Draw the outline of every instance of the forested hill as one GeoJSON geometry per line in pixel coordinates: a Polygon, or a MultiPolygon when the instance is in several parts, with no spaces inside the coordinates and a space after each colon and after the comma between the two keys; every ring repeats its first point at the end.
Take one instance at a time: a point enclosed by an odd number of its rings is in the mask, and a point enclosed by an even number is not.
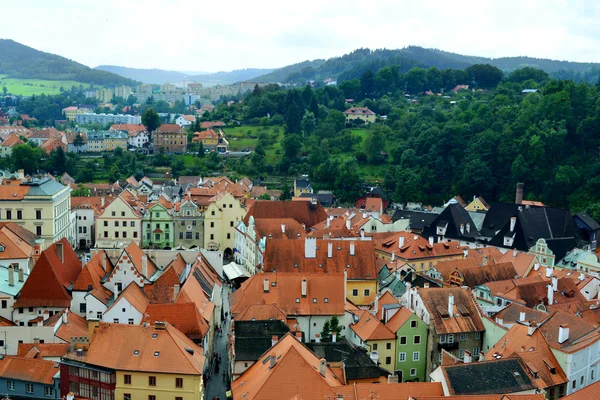
{"type": "Polygon", "coordinates": [[[213,73],[193,74],[183,72],[157,69],[143,69],[109,65],[102,65],[95,68],[96,70],[107,71],[132,79],[151,84],[180,83],[185,79],[188,82],[198,82],[209,85],[218,84],[232,84],[236,82],[252,80],[259,76],[272,72],[274,69],[261,69],[251,68],[226,72],[225,71],[213,73]]]}
{"type": "Polygon", "coordinates": [[[255,80],[262,82],[278,82],[303,83],[312,79],[318,81],[328,78],[337,78],[341,81],[360,77],[366,70],[376,71],[383,67],[390,65],[398,65],[402,73],[414,67],[436,67],[440,69],[463,69],[474,64],[490,64],[501,69],[506,73],[525,67],[531,67],[544,70],[552,77],[559,79],[571,79],[577,82],[597,83],[600,73],[600,63],[583,63],[524,57],[506,57],[494,59],[482,57],[467,56],[434,49],[427,49],[416,46],[410,46],[405,48],[393,50],[383,49],[374,50],[366,49],[359,49],[340,57],[323,60],[306,61],[288,66],[259,77],[255,80]]]}
{"type": "Polygon", "coordinates": [[[72,80],[84,83],[93,84],[104,86],[135,85],[136,81],[105,71],[95,70],[84,65],[60,56],[40,51],[8,39],[0,39],[0,74],[5,74],[12,78],[28,79],[62,80],[72,80]]]}

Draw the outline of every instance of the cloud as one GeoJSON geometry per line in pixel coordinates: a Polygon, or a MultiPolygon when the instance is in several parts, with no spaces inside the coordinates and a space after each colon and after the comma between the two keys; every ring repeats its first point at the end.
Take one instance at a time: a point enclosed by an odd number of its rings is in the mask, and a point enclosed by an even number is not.
{"type": "Polygon", "coordinates": [[[0,37],[9,38],[44,51],[62,55],[88,65],[112,64],[132,67],[214,71],[253,67],[278,67],[309,59],[339,56],[361,47],[378,48],[397,48],[413,45],[436,48],[463,54],[493,57],[526,55],[535,57],[600,62],[600,23],[600,3],[581,0],[456,0],[452,2],[427,0],[418,2],[383,0],[364,1],[352,0],[306,0],[300,3],[269,0],[214,2],[202,2],[187,0],[115,0],[93,1],[58,0],[21,0],[3,5],[3,13],[6,17],[0,27],[0,37]]]}

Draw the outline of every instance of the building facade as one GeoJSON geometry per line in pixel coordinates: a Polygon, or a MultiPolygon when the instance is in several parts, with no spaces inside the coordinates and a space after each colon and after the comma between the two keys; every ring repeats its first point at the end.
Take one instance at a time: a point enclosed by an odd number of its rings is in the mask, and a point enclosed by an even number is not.
{"type": "Polygon", "coordinates": [[[173,248],[174,233],[173,218],[171,215],[171,210],[159,203],[156,203],[147,209],[142,221],[143,227],[142,231],[143,235],[142,240],[142,247],[147,248],[173,248]]]}
{"type": "Polygon", "coordinates": [[[95,226],[95,246],[99,248],[121,248],[128,245],[130,241],[134,241],[138,246],[141,242],[141,239],[142,227],[141,228],[142,217],[141,213],[124,200],[122,196],[119,196],[109,205],[104,210],[96,219],[95,226]]]}
{"type": "Polygon", "coordinates": [[[160,149],[164,149],[165,153],[185,153],[187,150],[187,133],[183,128],[175,124],[162,124],[158,129],[153,132],[153,139],[155,151],[159,151],[160,149]]]}
{"type": "Polygon", "coordinates": [[[127,115],[119,114],[115,115],[109,114],[82,113],[76,115],[76,122],[79,124],[106,124],[110,123],[129,124],[141,124],[141,116],[127,115]]]}
{"type": "Polygon", "coordinates": [[[174,210],[173,218],[174,232],[174,247],[177,248],[182,247],[187,249],[202,248],[204,247],[204,214],[201,212],[196,204],[190,200],[187,200],[179,205],[178,209],[174,210]]]}
{"type": "Polygon", "coordinates": [[[210,250],[223,250],[225,256],[232,256],[235,245],[235,240],[236,224],[244,219],[245,213],[245,209],[237,198],[228,192],[223,192],[215,196],[205,212],[204,233],[205,247],[210,250]]]}

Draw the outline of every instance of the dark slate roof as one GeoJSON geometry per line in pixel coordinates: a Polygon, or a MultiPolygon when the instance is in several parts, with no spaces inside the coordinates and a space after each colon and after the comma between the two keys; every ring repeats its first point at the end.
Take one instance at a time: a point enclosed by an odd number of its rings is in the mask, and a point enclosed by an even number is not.
{"type": "Polygon", "coordinates": [[[304,193],[299,197],[304,198],[313,198],[317,200],[323,207],[329,207],[333,205],[335,201],[335,198],[333,194],[329,193],[304,193]]]}
{"type": "Polygon", "coordinates": [[[304,189],[309,188],[311,185],[310,181],[307,179],[296,179],[295,182],[297,188],[304,189]]]}
{"type": "Polygon", "coordinates": [[[406,291],[406,287],[405,283],[394,274],[389,271],[388,267],[384,265],[380,270],[378,274],[379,289],[380,291],[386,288],[390,289],[392,293],[395,297],[399,297],[403,295],[406,291]]]}
{"type": "Polygon", "coordinates": [[[574,217],[574,221],[580,229],[591,231],[599,230],[600,229],[600,225],[592,218],[587,214],[583,212],[578,214],[574,217]]]}
{"type": "Polygon", "coordinates": [[[234,325],[235,331],[235,341],[234,346],[235,350],[236,360],[241,361],[257,361],[266,351],[272,347],[272,336],[278,336],[280,340],[290,330],[284,321],[268,321],[236,321],[234,325]]]}
{"type": "Polygon", "coordinates": [[[513,203],[491,203],[488,211],[486,212],[482,227],[480,231],[481,236],[489,238],[493,238],[497,232],[505,226],[509,222],[511,217],[516,216],[518,211],[518,205],[513,203]]]}
{"type": "Polygon", "coordinates": [[[468,212],[463,207],[458,204],[449,204],[423,231],[422,236],[426,237],[437,237],[437,229],[438,225],[447,225],[446,233],[444,236],[445,238],[466,240],[474,240],[480,235],[468,212]],[[461,223],[465,226],[464,232],[461,235],[460,228],[461,223]],[[466,226],[468,222],[470,225],[470,232],[467,232],[466,226]]]}
{"type": "Polygon", "coordinates": [[[507,394],[535,389],[535,385],[531,380],[518,359],[506,359],[502,360],[498,360],[464,364],[460,364],[442,367],[448,383],[450,395],[472,395],[495,394],[507,394]]]}
{"type": "Polygon", "coordinates": [[[422,230],[433,222],[438,215],[438,214],[427,212],[423,212],[407,210],[396,210],[392,217],[392,221],[395,222],[400,219],[409,219],[409,228],[423,231],[422,230]]]}
{"type": "Polygon", "coordinates": [[[373,187],[366,195],[366,197],[377,197],[381,198],[385,200],[388,200],[389,198],[385,192],[381,187],[373,187]]]}
{"type": "Polygon", "coordinates": [[[389,372],[377,366],[363,350],[345,340],[333,343],[326,343],[322,342],[318,343],[306,343],[306,346],[319,358],[324,358],[329,362],[344,362],[346,377],[348,380],[363,379],[375,379],[383,376],[387,377],[389,372]]]}

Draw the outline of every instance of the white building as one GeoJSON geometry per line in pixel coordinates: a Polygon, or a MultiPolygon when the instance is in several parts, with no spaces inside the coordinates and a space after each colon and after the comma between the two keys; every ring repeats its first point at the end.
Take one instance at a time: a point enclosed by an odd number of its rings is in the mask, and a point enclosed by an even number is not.
{"type": "Polygon", "coordinates": [[[180,115],[175,121],[175,122],[178,126],[183,127],[190,126],[195,123],[195,117],[191,115],[180,115]]]}
{"type": "Polygon", "coordinates": [[[146,307],[148,306],[149,302],[148,298],[138,284],[131,282],[118,297],[115,301],[103,314],[102,319],[105,322],[138,325],[141,323],[145,313],[146,307]]]}
{"type": "Polygon", "coordinates": [[[106,124],[110,123],[127,124],[141,124],[141,116],[117,114],[118,115],[107,114],[85,113],[75,115],[77,124],[106,124]]]}
{"type": "Polygon", "coordinates": [[[138,148],[142,148],[146,146],[150,141],[149,134],[145,131],[138,131],[140,132],[135,132],[129,136],[129,144],[130,146],[138,148]]]}

